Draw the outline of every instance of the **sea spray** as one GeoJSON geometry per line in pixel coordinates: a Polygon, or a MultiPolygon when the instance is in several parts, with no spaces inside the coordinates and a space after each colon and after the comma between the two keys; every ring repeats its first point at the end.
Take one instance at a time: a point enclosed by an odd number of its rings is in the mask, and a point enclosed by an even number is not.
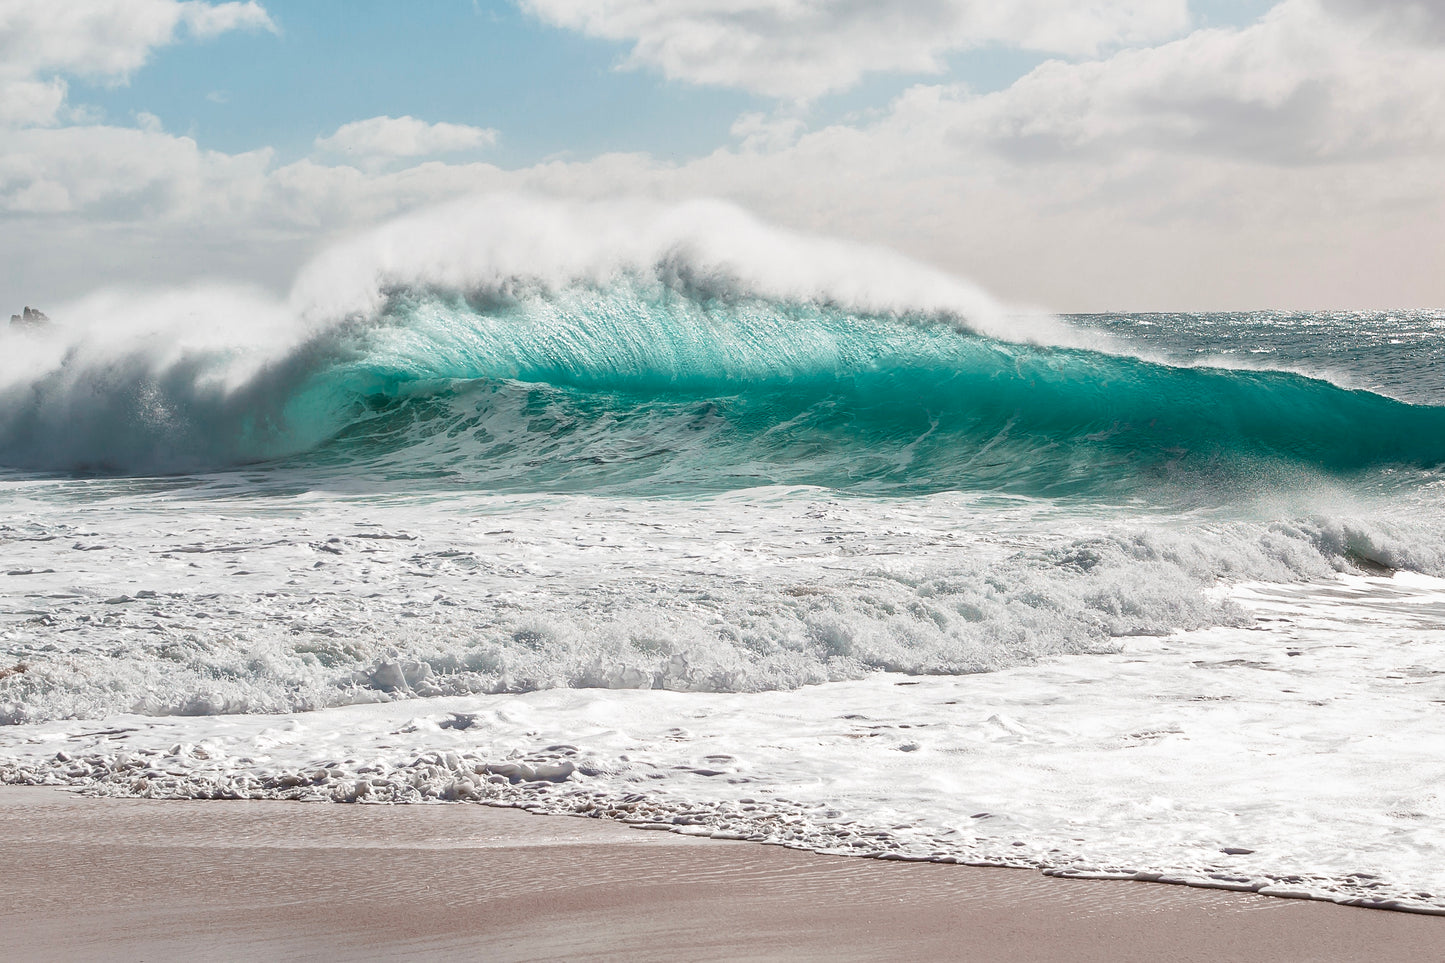
{"type": "Polygon", "coordinates": [[[594,490],[622,494],[696,493],[770,485],[804,484],[867,494],[971,490],[1126,499],[1142,486],[1190,493],[1292,483],[1292,475],[1432,468],[1445,460],[1445,411],[1291,373],[1174,364],[1130,356],[1109,336],[1037,317],[1013,317],[969,285],[884,252],[773,230],[724,205],[573,205],[514,198],[493,198],[407,219],[329,251],[305,270],[285,303],[248,290],[202,288],[151,296],[100,295],[69,308],[67,324],[20,344],[0,369],[0,466],[32,470],[146,474],[225,469],[261,462],[402,481],[424,476],[483,491],[594,490]]]}

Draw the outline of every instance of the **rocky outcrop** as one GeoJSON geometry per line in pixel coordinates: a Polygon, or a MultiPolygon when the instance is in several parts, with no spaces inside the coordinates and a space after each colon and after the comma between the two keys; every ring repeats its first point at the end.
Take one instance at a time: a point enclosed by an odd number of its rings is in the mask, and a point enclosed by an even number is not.
{"type": "Polygon", "coordinates": [[[11,314],[10,323],[12,327],[31,328],[41,327],[47,325],[50,319],[42,311],[25,306],[22,314],[11,314]]]}

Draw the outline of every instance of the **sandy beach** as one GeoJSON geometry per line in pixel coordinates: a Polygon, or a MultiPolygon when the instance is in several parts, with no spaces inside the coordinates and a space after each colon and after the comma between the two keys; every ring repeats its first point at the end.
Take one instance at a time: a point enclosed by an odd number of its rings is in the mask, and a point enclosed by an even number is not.
{"type": "Polygon", "coordinates": [[[1146,883],[1053,879],[1025,871],[831,857],[767,846],[696,839],[589,819],[548,817],[475,805],[382,806],[251,802],[181,802],[88,798],[50,789],[0,789],[0,846],[9,858],[0,891],[0,926],[8,952],[25,959],[379,959],[419,953],[433,959],[756,960],[783,959],[1149,960],[1437,960],[1445,919],[1146,883]]]}

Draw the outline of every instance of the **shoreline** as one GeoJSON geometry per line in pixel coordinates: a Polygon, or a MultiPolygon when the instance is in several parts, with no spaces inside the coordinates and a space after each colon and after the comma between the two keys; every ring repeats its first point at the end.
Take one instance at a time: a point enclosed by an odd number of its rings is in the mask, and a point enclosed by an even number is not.
{"type": "Polygon", "coordinates": [[[85,797],[59,788],[0,786],[0,844],[12,859],[0,890],[0,929],[32,959],[158,958],[181,954],[243,959],[288,955],[371,960],[413,952],[444,959],[731,959],[1218,960],[1265,954],[1276,960],[1436,960],[1445,923],[1429,916],[1186,886],[1052,877],[1035,871],[849,857],[659,832],[641,832],[608,820],[539,816],[520,810],[478,805],[348,805],[267,801],[178,801],[85,797]]]}

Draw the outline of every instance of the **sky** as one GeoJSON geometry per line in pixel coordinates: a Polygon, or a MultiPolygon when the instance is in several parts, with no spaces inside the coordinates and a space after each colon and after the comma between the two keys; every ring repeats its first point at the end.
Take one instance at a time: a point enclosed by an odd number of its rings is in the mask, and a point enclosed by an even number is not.
{"type": "Polygon", "coordinates": [[[344,0],[0,0],[0,310],[59,304],[102,287],[167,287],[228,278],[284,292],[301,266],[329,243],[406,212],[485,192],[591,197],[725,198],[776,224],[885,246],[974,281],[1008,301],[1061,312],[1445,307],[1445,3],[1440,0],[714,0],[344,0]]]}

